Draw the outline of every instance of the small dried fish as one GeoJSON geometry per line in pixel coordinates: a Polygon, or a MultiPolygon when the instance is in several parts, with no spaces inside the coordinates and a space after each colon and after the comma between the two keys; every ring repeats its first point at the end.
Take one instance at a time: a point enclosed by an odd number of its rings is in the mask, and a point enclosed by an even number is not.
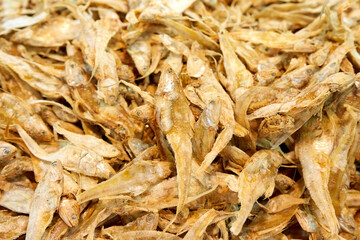
{"type": "Polygon", "coordinates": [[[4,177],[9,179],[18,177],[22,175],[26,172],[31,172],[34,170],[33,167],[31,160],[24,157],[20,158],[17,158],[9,163],[5,166],[2,169],[0,175],[4,177]]]}
{"type": "Polygon", "coordinates": [[[67,145],[60,149],[56,152],[49,154],[36,143],[20,126],[17,127],[19,134],[25,143],[31,153],[40,159],[48,162],[52,162],[60,160],[63,166],[68,170],[76,172],[85,174],[91,176],[97,176],[103,178],[108,178],[114,174],[114,170],[102,157],[91,150],[78,147],[71,145],[67,145]]]}
{"type": "Polygon", "coordinates": [[[137,69],[141,75],[145,75],[145,74],[148,70],[150,68],[151,54],[151,47],[150,42],[145,39],[138,39],[138,40],[128,47],[127,50],[129,54],[132,58],[134,62],[137,69]]]}
{"type": "Polygon", "coordinates": [[[17,215],[13,214],[9,211],[5,210],[0,210],[0,238],[5,240],[6,239],[15,239],[26,233],[26,229],[28,222],[28,218],[30,217],[23,215],[17,215]]]}
{"type": "Polygon", "coordinates": [[[48,141],[53,137],[49,129],[40,117],[35,113],[33,109],[29,104],[18,98],[10,94],[4,93],[0,93],[0,97],[1,121],[0,119],[1,124],[1,128],[5,128],[6,124],[19,124],[33,137],[39,140],[44,141],[48,141]]]}
{"type": "Polygon", "coordinates": [[[41,239],[46,229],[51,222],[52,221],[54,212],[58,209],[63,188],[63,177],[62,166],[60,162],[54,162],[46,168],[46,172],[35,190],[33,203],[32,201],[29,217],[29,222],[27,227],[26,236],[26,240],[34,239],[41,239]]]}
{"type": "Polygon", "coordinates": [[[0,8],[0,239],[77,239],[85,240],[150,239],[250,239],[354,239],[360,235],[360,177],[359,172],[360,150],[360,26],[360,6],[356,0],[291,0],[182,0],[98,0],[82,1],[1,0],[0,8]]]}
{"type": "Polygon", "coordinates": [[[299,141],[296,150],[300,160],[305,184],[309,191],[312,198],[322,214],[326,219],[329,229],[328,229],[331,235],[338,234],[339,225],[332,202],[328,188],[328,184],[330,173],[330,162],[328,154],[330,153],[334,145],[335,135],[332,131],[332,124],[328,117],[324,115],[320,122],[318,118],[314,117],[307,122],[301,130],[300,140],[299,141]]]}
{"type": "Polygon", "coordinates": [[[315,218],[316,217],[312,215],[309,209],[310,208],[303,207],[305,208],[299,208],[296,213],[296,218],[298,222],[302,228],[303,229],[308,232],[316,232],[317,228],[317,223],[315,218]]]}
{"type": "Polygon", "coordinates": [[[97,198],[117,195],[122,194],[130,193],[135,196],[140,194],[146,190],[150,186],[169,176],[170,172],[171,163],[167,162],[153,161],[139,161],[127,167],[123,170],[118,173],[111,178],[82,193],[77,196],[77,201],[81,203],[97,198]]]}
{"type": "Polygon", "coordinates": [[[17,32],[12,36],[11,40],[15,42],[19,42],[25,44],[33,46],[46,47],[56,47],[64,45],[67,41],[72,40],[77,37],[78,33],[78,29],[80,26],[80,22],[76,20],[72,20],[66,17],[53,17],[55,18],[48,19],[47,22],[42,23],[30,26],[17,32]]]}
{"type": "Polygon", "coordinates": [[[175,235],[158,231],[153,231],[145,230],[143,231],[131,231],[121,234],[122,235],[118,238],[116,239],[121,240],[132,239],[136,240],[145,239],[152,239],[174,240],[180,240],[181,238],[175,235]]]}
{"type": "Polygon", "coordinates": [[[9,189],[7,189],[1,194],[0,199],[0,206],[6,207],[6,208],[19,213],[29,214],[32,204],[34,197],[34,189],[31,187],[18,184],[10,184],[10,185],[9,189]]]}
{"type": "Polygon", "coordinates": [[[225,31],[219,37],[220,46],[224,56],[224,67],[226,71],[227,77],[227,82],[224,87],[229,91],[231,95],[234,100],[242,94],[246,88],[250,88],[253,84],[253,78],[251,73],[247,70],[245,66],[241,61],[236,55],[231,45],[229,34],[225,31]]]}
{"type": "Polygon", "coordinates": [[[178,190],[179,201],[178,203],[177,212],[181,211],[188,195],[191,173],[192,151],[192,146],[191,139],[193,135],[194,118],[192,114],[180,85],[180,81],[172,69],[167,65],[163,70],[160,79],[159,85],[155,97],[155,104],[156,116],[159,127],[166,135],[166,137],[170,144],[175,156],[177,174],[178,190]]]}
{"type": "Polygon", "coordinates": [[[115,147],[101,139],[99,139],[93,136],[89,135],[82,135],[70,132],[63,128],[58,125],[60,124],[54,124],[54,130],[60,134],[64,135],[67,139],[75,145],[80,146],[78,147],[88,148],[92,150],[101,156],[106,157],[114,157],[118,155],[119,154],[119,150],[115,148],[115,147]]]}
{"type": "Polygon", "coordinates": [[[262,44],[267,47],[277,49],[281,49],[282,51],[295,52],[302,52],[309,53],[313,52],[317,50],[317,46],[309,39],[304,38],[300,38],[297,36],[289,32],[280,34],[272,31],[256,31],[248,29],[242,29],[235,32],[230,33],[230,36],[237,40],[249,41],[255,44],[262,44]]]}
{"type": "Polygon", "coordinates": [[[208,226],[209,225],[215,221],[217,221],[228,218],[229,217],[233,215],[231,214],[221,213],[214,211],[216,210],[211,209],[202,215],[194,224],[189,230],[187,234],[185,235],[184,239],[188,240],[191,239],[202,239],[202,237],[208,226]]]}
{"type": "Polygon", "coordinates": [[[122,234],[133,231],[155,231],[158,224],[159,217],[158,214],[153,213],[149,213],[144,215],[129,223],[124,226],[114,226],[107,228],[106,228],[101,231],[101,235],[106,236],[108,236],[113,239],[117,239],[121,238],[122,234]]]}
{"type": "Polygon", "coordinates": [[[62,236],[66,233],[69,227],[68,226],[60,217],[55,224],[50,228],[46,237],[44,238],[47,240],[60,240],[62,236]]]}
{"type": "Polygon", "coordinates": [[[282,162],[282,158],[280,154],[274,151],[266,150],[262,150],[255,153],[248,161],[245,166],[243,170],[240,174],[238,180],[238,195],[241,203],[241,207],[240,211],[236,215],[237,217],[230,230],[235,235],[239,234],[256,200],[263,195],[267,197],[271,196],[274,190],[275,184],[275,177],[277,173],[278,168],[282,162]]]}
{"type": "Polygon", "coordinates": [[[79,222],[80,208],[80,206],[75,199],[71,199],[66,197],[63,197],[60,202],[59,208],[58,211],[61,218],[69,227],[77,226],[79,222]]]}
{"type": "Polygon", "coordinates": [[[67,86],[62,81],[55,77],[51,75],[44,73],[35,67],[30,64],[24,59],[20,57],[11,55],[4,52],[0,50],[0,64],[6,66],[18,74],[20,78],[32,87],[40,92],[45,96],[52,98],[66,97],[69,94],[67,86]]]}
{"type": "Polygon", "coordinates": [[[269,213],[275,213],[280,212],[285,209],[289,208],[295,205],[306,204],[310,201],[307,199],[298,198],[288,194],[282,194],[270,199],[268,203],[264,206],[266,211],[269,213]]]}
{"type": "Polygon", "coordinates": [[[207,108],[203,111],[195,125],[193,143],[194,152],[194,156],[201,162],[205,157],[208,152],[210,152],[213,145],[214,144],[221,112],[221,103],[218,99],[218,101],[214,101],[210,102],[207,108]]]}

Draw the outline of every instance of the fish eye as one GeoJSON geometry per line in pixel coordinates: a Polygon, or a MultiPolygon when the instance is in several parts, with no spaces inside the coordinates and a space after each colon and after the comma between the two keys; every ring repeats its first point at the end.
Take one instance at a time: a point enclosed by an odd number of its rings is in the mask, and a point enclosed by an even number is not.
{"type": "Polygon", "coordinates": [[[9,148],[5,148],[3,151],[4,154],[6,155],[10,154],[11,150],[9,148]]]}

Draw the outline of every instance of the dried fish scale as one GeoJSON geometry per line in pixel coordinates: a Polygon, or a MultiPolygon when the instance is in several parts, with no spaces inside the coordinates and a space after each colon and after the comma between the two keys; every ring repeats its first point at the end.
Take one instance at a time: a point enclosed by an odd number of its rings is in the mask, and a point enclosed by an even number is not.
{"type": "Polygon", "coordinates": [[[315,0],[293,1],[271,0],[122,0],[56,1],[1,0],[0,8],[0,239],[177,239],[354,239],[360,236],[360,153],[360,105],[359,82],[360,52],[359,2],[352,0],[315,0]]]}

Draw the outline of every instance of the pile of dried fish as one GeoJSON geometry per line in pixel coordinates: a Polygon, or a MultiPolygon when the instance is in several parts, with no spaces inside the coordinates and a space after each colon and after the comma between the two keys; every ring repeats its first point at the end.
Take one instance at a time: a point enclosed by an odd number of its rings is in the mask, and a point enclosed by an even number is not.
{"type": "Polygon", "coordinates": [[[115,239],[301,239],[355,239],[360,238],[360,17],[360,2],[354,0],[77,0],[1,0],[0,29],[0,239],[52,240],[57,239],[115,239]]]}

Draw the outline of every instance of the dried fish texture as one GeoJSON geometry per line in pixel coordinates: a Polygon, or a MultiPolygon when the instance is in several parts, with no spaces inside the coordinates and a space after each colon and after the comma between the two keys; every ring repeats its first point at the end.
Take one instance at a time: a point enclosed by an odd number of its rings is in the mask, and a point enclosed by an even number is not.
{"type": "Polygon", "coordinates": [[[14,124],[19,124],[33,137],[41,141],[48,141],[52,138],[52,134],[49,129],[40,117],[35,113],[33,108],[28,103],[13,95],[5,93],[0,93],[1,120],[1,128],[5,128],[7,124],[13,125],[14,124]]]}
{"type": "Polygon", "coordinates": [[[332,131],[333,128],[330,119],[325,115],[323,115],[321,120],[315,117],[314,117],[307,122],[301,130],[300,140],[299,141],[296,149],[301,163],[304,180],[312,198],[322,214],[325,218],[329,227],[329,231],[332,236],[338,233],[339,224],[335,212],[328,188],[328,184],[330,175],[330,160],[328,156],[334,147],[335,135],[332,131]]]}
{"type": "Polygon", "coordinates": [[[17,128],[19,134],[29,150],[33,155],[42,160],[49,162],[54,162],[60,160],[63,166],[67,169],[78,173],[82,173],[86,175],[92,176],[96,176],[104,178],[108,178],[114,174],[114,170],[102,157],[92,150],[86,149],[69,144],[65,146],[57,151],[49,154],[43,149],[19,126],[17,128]]]}
{"type": "Polygon", "coordinates": [[[73,20],[66,17],[55,17],[47,20],[47,22],[36,24],[21,30],[17,32],[12,37],[12,41],[33,46],[46,47],[58,47],[64,45],[68,41],[73,39],[77,37],[78,33],[78,29],[80,25],[80,21],[73,20]]]}
{"type": "Polygon", "coordinates": [[[31,205],[29,216],[29,222],[27,228],[26,239],[41,239],[46,229],[52,221],[54,212],[58,209],[63,188],[63,173],[62,166],[60,162],[54,162],[47,167],[45,174],[39,183],[35,191],[34,195],[34,199],[31,205]]]}
{"type": "Polygon", "coordinates": [[[16,215],[9,211],[5,210],[1,210],[0,213],[0,238],[5,240],[6,239],[15,239],[26,233],[26,229],[28,222],[28,216],[20,215],[16,215]]]}
{"type": "Polygon", "coordinates": [[[174,153],[175,157],[177,176],[179,202],[177,212],[181,211],[188,195],[190,179],[191,177],[192,149],[191,139],[193,135],[194,122],[194,118],[188,104],[180,84],[179,79],[171,68],[168,66],[163,69],[155,98],[155,105],[157,121],[160,128],[166,135],[166,137],[174,153]]]}
{"type": "Polygon", "coordinates": [[[0,201],[0,206],[4,207],[11,210],[15,212],[27,214],[29,214],[32,204],[34,197],[34,189],[30,186],[28,186],[20,184],[12,183],[10,181],[9,186],[4,186],[5,182],[2,182],[2,190],[5,191],[1,194],[0,201]]]}
{"type": "Polygon", "coordinates": [[[158,182],[162,179],[167,177],[170,173],[170,169],[171,163],[167,162],[147,161],[140,161],[129,166],[115,175],[111,178],[80,194],[77,197],[78,202],[81,203],[96,198],[104,197],[128,193],[130,193],[136,196],[140,194],[146,190],[150,186],[158,182]]]}
{"type": "Polygon", "coordinates": [[[238,185],[237,190],[241,205],[240,211],[237,213],[237,217],[236,221],[232,224],[231,230],[233,234],[238,235],[240,232],[256,200],[263,195],[267,197],[271,196],[274,190],[275,184],[275,177],[277,173],[279,167],[283,160],[280,154],[274,151],[266,150],[260,150],[253,155],[248,161],[245,166],[243,170],[240,174],[238,180],[238,185]]]}
{"type": "Polygon", "coordinates": [[[143,239],[210,239],[214,240],[245,239],[354,239],[360,235],[360,4],[353,0],[155,0],[47,0],[1,0],[0,5],[0,239],[59,239],[94,240],[143,239]]]}

